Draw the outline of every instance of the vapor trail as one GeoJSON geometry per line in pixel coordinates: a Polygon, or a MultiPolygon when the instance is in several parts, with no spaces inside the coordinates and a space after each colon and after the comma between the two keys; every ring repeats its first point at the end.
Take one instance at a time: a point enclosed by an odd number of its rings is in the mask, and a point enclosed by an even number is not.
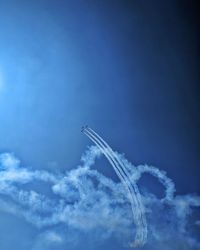
{"type": "MultiPolygon", "coordinates": [[[[116,153],[114,153],[110,146],[99,136],[96,132],[89,128],[86,128],[90,135],[91,135],[104,147],[107,153],[107,157],[109,155],[112,159],[113,160],[115,165],[118,169],[120,173],[124,178],[122,179],[126,180],[121,182],[126,186],[128,186],[128,191],[130,198],[131,205],[133,216],[134,221],[136,225],[136,231],[135,242],[130,245],[135,246],[141,246],[145,244],[147,236],[147,228],[146,221],[144,213],[144,209],[139,191],[135,182],[131,182],[131,180],[129,174],[123,161],[121,161],[121,160],[116,153]]],[[[121,177],[118,174],[119,178],[121,177]]]]}
{"type": "Polygon", "coordinates": [[[100,149],[106,157],[114,169],[116,173],[128,192],[132,210],[134,222],[136,226],[136,231],[135,240],[133,244],[130,245],[135,246],[141,246],[145,244],[147,236],[147,230],[146,219],[144,213],[144,208],[142,203],[140,194],[136,184],[135,183],[131,183],[129,176],[129,174],[126,169],[123,162],[119,159],[119,157],[115,154],[111,148],[96,132],[89,128],[85,126],[82,130],[82,132],[86,134],[100,149]]]}
{"type": "Polygon", "coordinates": [[[105,155],[109,160],[108,156],[110,156],[111,157],[113,161],[115,166],[112,165],[115,170],[116,171],[116,167],[118,171],[116,172],[118,175],[123,184],[128,187],[128,193],[130,197],[131,206],[133,215],[133,218],[136,225],[136,231],[135,242],[130,245],[137,246],[141,246],[145,244],[147,236],[147,226],[145,217],[144,212],[144,208],[142,203],[140,194],[137,186],[135,182],[131,181],[129,174],[124,163],[118,156],[104,140],[94,131],[90,128],[86,127],[85,129],[89,135],[93,137],[93,141],[102,149],[102,145],[103,146],[104,153],[105,155]],[[121,175],[123,178],[123,180],[121,180],[121,175]],[[94,140],[98,141],[96,143],[94,140]],[[106,155],[105,153],[106,150],[106,155]]]}
{"type": "Polygon", "coordinates": [[[145,229],[146,230],[145,234],[144,231],[143,231],[145,239],[146,241],[147,234],[147,229],[146,220],[144,216],[144,209],[139,191],[135,181],[131,180],[131,178],[130,174],[127,170],[127,164],[123,163],[125,162],[121,160],[121,159],[112,149],[107,143],[107,142],[102,139],[95,131],[88,127],[88,130],[98,138],[105,146],[113,157],[114,157],[120,166],[126,177],[127,175],[128,179],[129,184],[130,182],[132,192],[136,195],[134,196],[137,200],[137,203],[139,206],[140,207],[141,223],[143,223],[143,229],[145,229]]]}

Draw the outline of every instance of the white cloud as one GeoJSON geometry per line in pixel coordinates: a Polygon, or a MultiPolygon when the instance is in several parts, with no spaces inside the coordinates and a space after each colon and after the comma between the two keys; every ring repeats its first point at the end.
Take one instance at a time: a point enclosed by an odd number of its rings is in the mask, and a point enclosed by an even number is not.
{"type": "MultiPolygon", "coordinates": [[[[134,238],[135,228],[132,222],[131,211],[126,194],[121,183],[116,183],[90,167],[94,164],[96,158],[100,156],[99,150],[92,147],[87,150],[82,159],[84,165],[68,171],[65,176],[62,174],[53,174],[49,172],[40,170],[32,171],[31,169],[20,166],[20,162],[13,154],[5,153],[0,155],[0,194],[4,194],[0,200],[0,210],[8,212],[24,218],[36,226],[42,228],[47,226],[52,228],[56,225],[61,225],[81,231],[91,233],[97,229],[100,233],[99,239],[114,235],[122,238],[127,242],[134,238]],[[27,190],[23,184],[37,181],[45,182],[52,190],[52,194],[48,197],[39,193],[34,190],[27,190]],[[10,198],[10,203],[2,198],[6,196],[10,198]]],[[[132,178],[137,182],[143,173],[147,172],[155,176],[164,186],[166,190],[166,199],[159,200],[154,194],[146,193],[142,199],[146,207],[146,212],[149,232],[148,236],[147,249],[192,249],[199,246],[199,242],[192,234],[192,226],[197,227],[199,218],[196,218],[193,225],[188,226],[188,219],[192,212],[194,207],[198,208],[200,205],[200,197],[196,195],[174,196],[174,183],[166,175],[166,173],[154,167],[144,166],[135,167],[125,159],[123,159],[132,178]],[[166,242],[165,248],[163,246],[163,242],[166,242]]],[[[63,239],[56,231],[50,230],[39,237],[33,249],[35,250],[44,249],[49,244],[61,244],[63,239]]]]}
{"type": "Polygon", "coordinates": [[[46,241],[52,242],[55,243],[62,243],[63,242],[63,238],[57,233],[53,231],[48,231],[45,236],[46,241]]]}
{"type": "Polygon", "coordinates": [[[4,153],[0,155],[0,167],[4,169],[15,169],[19,166],[20,162],[19,159],[16,158],[13,153],[4,153]]]}
{"type": "Polygon", "coordinates": [[[52,244],[55,248],[55,246],[63,243],[64,241],[61,235],[59,234],[55,231],[46,231],[42,233],[37,237],[37,238],[32,249],[33,250],[42,250],[49,249],[49,246],[52,246],[52,244]]]}

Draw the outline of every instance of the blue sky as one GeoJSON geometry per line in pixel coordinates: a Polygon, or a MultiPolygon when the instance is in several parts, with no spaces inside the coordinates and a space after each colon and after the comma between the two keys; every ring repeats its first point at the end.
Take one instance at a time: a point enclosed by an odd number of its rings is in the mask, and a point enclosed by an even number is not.
{"type": "MultiPolygon", "coordinates": [[[[28,1],[0,0],[0,148],[1,156],[7,154],[20,161],[16,171],[23,169],[31,173],[35,171],[45,171],[61,178],[81,164],[81,156],[92,143],[80,132],[81,126],[87,124],[100,133],[111,146],[120,153],[125,153],[125,157],[135,166],[142,164],[152,165],[167,172],[167,176],[176,184],[176,204],[183,200],[187,204],[192,204],[196,208],[190,214],[191,223],[198,220],[199,212],[197,208],[198,196],[191,198],[188,194],[198,195],[199,191],[199,152],[200,146],[199,127],[200,119],[198,110],[199,104],[197,53],[197,32],[195,7],[187,1],[168,1],[162,4],[158,1],[96,1],[44,0],[28,1]]],[[[4,250],[13,249],[13,244],[17,244],[19,250],[28,249],[38,250],[63,249],[80,249],[83,243],[88,245],[84,249],[126,249],[125,242],[129,240],[129,225],[122,221],[124,232],[124,239],[117,228],[111,234],[97,223],[91,230],[85,231],[66,223],[60,223],[39,227],[23,214],[24,208],[19,201],[12,201],[13,197],[2,190],[0,218],[0,248],[4,250]],[[14,212],[6,210],[14,205],[14,212]]],[[[56,203],[59,195],[52,191],[52,184],[36,178],[23,183],[17,182],[11,183],[12,189],[38,192],[56,203]]],[[[138,184],[143,193],[151,193],[160,198],[164,195],[165,190],[155,177],[144,175],[138,184]]],[[[112,180],[118,182],[116,175],[105,159],[101,156],[91,168],[112,180]]],[[[162,204],[154,199],[154,203],[149,203],[149,209],[156,206],[158,211],[162,211],[162,204]]],[[[122,210],[120,206],[118,211],[129,215],[126,201],[122,210]]],[[[1,168],[5,175],[9,170],[2,159],[1,168]]],[[[164,249],[164,240],[157,242],[158,249],[164,249]]],[[[150,217],[151,225],[164,225],[150,217]]],[[[196,225],[191,233],[194,237],[200,231],[196,225]]],[[[189,242],[186,249],[196,249],[189,242]]],[[[153,240],[144,249],[151,249],[153,240]]],[[[88,217],[88,225],[95,219],[88,217]]],[[[49,215],[46,209],[42,216],[49,215]]],[[[172,232],[166,225],[166,232],[172,232]]],[[[30,208],[27,204],[26,213],[30,208]]],[[[168,241],[173,242],[169,235],[168,241]]]]}

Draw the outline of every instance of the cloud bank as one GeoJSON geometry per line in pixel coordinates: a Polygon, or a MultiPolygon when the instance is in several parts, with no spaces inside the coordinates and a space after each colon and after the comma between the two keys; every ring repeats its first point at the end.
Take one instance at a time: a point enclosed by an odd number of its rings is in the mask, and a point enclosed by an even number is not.
{"type": "MultiPolygon", "coordinates": [[[[105,176],[95,169],[94,164],[102,154],[96,146],[91,146],[86,151],[81,158],[81,164],[75,168],[65,173],[56,173],[40,170],[33,170],[30,168],[21,166],[20,160],[11,153],[2,153],[0,156],[0,210],[9,213],[13,214],[24,219],[45,232],[38,239],[38,241],[33,248],[33,250],[44,248],[50,244],[62,244],[64,237],[55,228],[60,226],[64,226],[76,231],[91,234],[95,231],[98,231],[99,241],[114,237],[121,243],[122,247],[128,247],[132,239],[135,226],[132,221],[130,204],[125,190],[123,186],[120,182],[115,182],[111,179],[105,176]],[[38,182],[42,184],[48,185],[51,191],[49,194],[40,193],[34,188],[34,184],[38,182]]],[[[145,165],[135,166],[129,162],[124,156],[116,152],[126,167],[131,179],[137,183],[144,173],[149,173],[158,179],[165,189],[165,197],[159,199],[156,195],[149,192],[142,193],[142,201],[144,205],[148,229],[148,236],[146,245],[141,249],[171,249],[199,249],[200,245],[199,238],[199,219],[196,215],[200,205],[200,196],[196,195],[175,195],[175,187],[173,182],[164,172],[152,166],[145,165]]]]}

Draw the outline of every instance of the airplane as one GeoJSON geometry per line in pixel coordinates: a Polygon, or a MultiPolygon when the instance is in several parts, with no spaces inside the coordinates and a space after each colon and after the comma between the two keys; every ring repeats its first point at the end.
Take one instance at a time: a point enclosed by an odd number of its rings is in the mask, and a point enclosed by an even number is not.
{"type": "Polygon", "coordinates": [[[84,132],[85,128],[86,129],[90,127],[87,125],[81,127],[81,132],[84,132]]]}

